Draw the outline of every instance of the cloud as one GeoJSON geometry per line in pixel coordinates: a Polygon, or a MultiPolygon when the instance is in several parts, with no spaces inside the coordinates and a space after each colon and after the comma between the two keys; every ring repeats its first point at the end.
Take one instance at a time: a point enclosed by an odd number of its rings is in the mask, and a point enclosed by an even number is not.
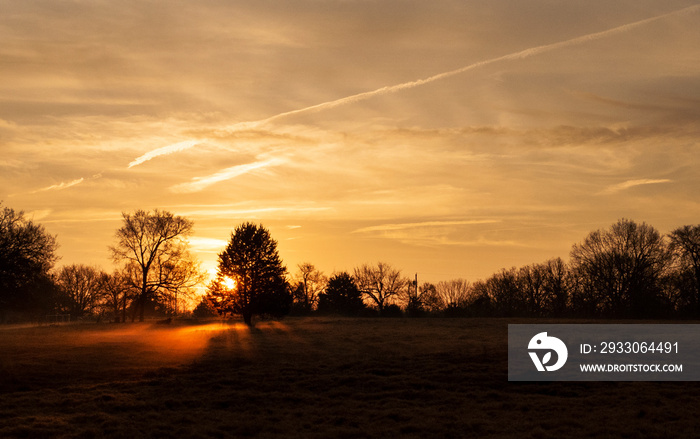
{"type": "MultiPolygon", "coordinates": [[[[279,113],[264,119],[240,122],[227,126],[223,130],[232,133],[243,131],[256,130],[265,125],[287,117],[326,110],[363,101],[375,97],[410,89],[448,78],[489,65],[505,61],[524,59],[544,53],[605,38],[630,31],[647,24],[674,16],[687,15],[700,11],[700,4],[619,26],[603,31],[588,34],[574,38],[554,43],[532,47],[505,55],[473,63],[463,67],[433,75],[426,78],[401,83],[347,96],[294,110],[279,113]]],[[[156,149],[145,154],[130,163],[129,168],[135,166],[159,156],[188,149],[202,142],[202,140],[191,140],[156,149]]]]}
{"type": "Polygon", "coordinates": [[[185,193],[198,192],[214,184],[224,181],[264,168],[281,164],[284,160],[276,159],[270,159],[262,161],[230,167],[208,176],[202,177],[196,177],[192,179],[192,182],[179,184],[171,187],[171,191],[181,193],[185,193]]]}
{"type": "Polygon", "coordinates": [[[639,179],[635,180],[628,180],[622,183],[610,186],[604,190],[599,193],[601,194],[613,194],[634,187],[644,185],[655,184],[668,183],[672,181],[668,179],[639,179]]]}
{"type": "Polygon", "coordinates": [[[499,220],[464,220],[462,221],[431,221],[412,223],[388,224],[373,226],[358,229],[352,232],[355,233],[383,232],[403,230],[415,228],[438,227],[442,227],[460,225],[470,225],[496,223],[501,221],[499,220]]]}
{"type": "Polygon", "coordinates": [[[42,220],[48,217],[53,211],[52,209],[43,209],[41,210],[37,210],[29,212],[28,212],[27,216],[33,220],[36,221],[42,220]]]}
{"type": "Polygon", "coordinates": [[[69,188],[77,185],[82,183],[86,179],[82,178],[79,178],[67,183],[63,182],[59,184],[52,185],[35,191],[31,193],[35,193],[53,190],[61,190],[69,188]]]}
{"type": "Polygon", "coordinates": [[[684,15],[700,11],[700,4],[690,7],[620,26],[600,32],[589,34],[559,42],[530,48],[502,56],[478,62],[453,70],[437,74],[426,78],[383,87],[370,91],[361,93],[299,109],[281,113],[259,121],[243,122],[230,127],[234,130],[256,128],[282,118],[299,114],[329,109],[366,100],[373,97],[410,89],[444,79],[482,67],[503,61],[523,59],[543,53],[596,40],[629,31],[652,22],[676,15],[684,15]]]}
{"type": "Polygon", "coordinates": [[[428,247],[441,247],[445,246],[456,247],[525,247],[529,245],[510,239],[489,238],[483,234],[479,234],[470,239],[456,226],[462,226],[501,223],[502,220],[491,219],[486,220],[442,221],[431,221],[410,223],[388,224],[367,227],[356,230],[352,233],[378,233],[381,238],[397,241],[403,244],[428,247]]]}
{"type": "Polygon", "coordinates": [[[135,159],[129,163],[128,168],[136,166],[160,156],[182,151],[191,148],[202,142],[199,140],[189,140],[166,146],[150,151],[135,159]]]}
{"type": "Polygon", "coordinates": [[[215,252],[219,252],[226,247],[227,241],[219,239],[202,237],[189,237],[189,243],[192,249],[198,252],[208,252],[206,253],[215,252]]]}
{"type": "Polygon", "coordinates": [[[172,206],[179,212],[195,219],[222,219],[241,218],[258,219],[262,217],[271,218],[286,218],[291,217],[298,219],[300,215],[311,215],[316,216],[321,213],[333,210],[329,207],[310,206],[305,207],[302,202],[296,202],[289,205],[260,207],[255,207],[253,204],[248,207],[233,207],[229,205],[214,206],[200,206],[201,208],[192,209],[185,207],[172,206]]]}

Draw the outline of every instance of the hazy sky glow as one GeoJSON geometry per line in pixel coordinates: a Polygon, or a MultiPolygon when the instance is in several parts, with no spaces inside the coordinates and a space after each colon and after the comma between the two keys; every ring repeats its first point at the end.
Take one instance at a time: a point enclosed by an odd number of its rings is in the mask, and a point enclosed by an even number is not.
{"type": "Polygon", "coordinates": [[[195,220],[192,246],[206,268],[212,269],[233,228],[245,220],[261,223],[270,229],[291,272],[307,260],[329,274],[368,262],[387,261],[426,282],[461,277],[476,280],[503,268],[563,256],[588,233],[624,217],[647,222],[666,232],[680,225],[700,223],[700,5],[691,1],[455,1],[363,0],[143,2],[9,1],[0,1],[0,199],[9,207],[24,211],[59,237],[61,264],[77,262],[111,267],[107,252],[123,211],[165,209],[195,220]]]}

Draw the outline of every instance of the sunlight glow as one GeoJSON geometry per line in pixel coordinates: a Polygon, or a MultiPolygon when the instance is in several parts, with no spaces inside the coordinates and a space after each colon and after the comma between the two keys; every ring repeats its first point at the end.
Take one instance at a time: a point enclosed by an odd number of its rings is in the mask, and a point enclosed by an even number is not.
{"type": "Polygon", "coordinates": [[[229,277],[224,277],[222,282],[225,287],[229,290],[231,290],[235,289],[236,283],[237,282],[233,279],[229,277]]]}

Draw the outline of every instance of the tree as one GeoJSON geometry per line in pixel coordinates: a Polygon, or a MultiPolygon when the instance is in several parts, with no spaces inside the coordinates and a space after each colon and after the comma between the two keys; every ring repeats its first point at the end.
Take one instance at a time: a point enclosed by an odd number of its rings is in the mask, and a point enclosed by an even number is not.
{"type": "Polygon", "coordinates": [[[627,219],[621,219],[608,230],[600,230],[590,233],[582,243],[573,246],[571,253],[572,269],[577,276],[578,288],[577,294],[584,297],[575,299],[580,303],[588,303],[587,307],[595,309],[598,313],[615,317],[650,317],[660,311],[660,282],[669,259],[669,252],[659,232],[645,223],[639,224],[627,219]]]}
{"type": "Polygon", "coordinates": [[[134,289],[130,283],[130,278],[125,271],[116,271],[111,274],[103,273],[100,279],[100,286],[103,292],[103,297],[104,305],[113,313],[113,321],[116,323],[126,323],[126,317],[127,307],[134,295],[134,289]]]}
{"type": "Polygon", "coordinates": [[[0,322],[6,321],[8,310],[21,311],[27,311],[48,306],[53,299],[49,297],[52,283],[49,272],[58,258],[55,253],[58,246],[55,237],[47,233],[43,227],[25,218],[23,211],[17,212],[5,206],[0,213],[0,322]]]}
{"type": "Polygon", "coordinates": [[[451,308],[462,308],[467,305],[471,294],[471,285],[467,280],[459,278],[448,281],[441,281],[437,284],[436,289],[437,295],[440,299],[442,309],[451,308]]]}
{"type": "Polygon", "coordinates": [[[504,269],[493,275],[482,285],[476,290],[479,294],[483,294],[484,292],[488,295],[490,304],[497,313],[503,316],[514,316],[526,314],[526,304],[518,277],[518,272],[514,267],[508,270],[504,269]]]}
{"type": "Polygon", "coordinates": [[[350,274],[346,272],[341,272],[333,275],[328,281],[325,291],[319,294],[318,310],[322,312],[338,313],[348,315],[356,315],[364,309],[364,304],[362,300],[362,295],[350,274]]]}
{"type": "Polygon", "coordinates": [[[678,271],[679,281],[685,280],[685,284],[690,286],[680,290],[685,294],[688,305],[695,316],[700,316],[700,225],[691,226],[687,225],[676,229],[669,234],[670,243],[669,248],[677,265],[678,271]]]}
{"type": "Polygon", "coordinates": [[[294,300],[295,308],[303,312],[309,312],[316,308],[318,300],[318,296],[326,286],[327,280],[323,273],[316,269],[313,264],[307,262],[298,265],[299,272],[297,276],[296,285],[294,289],[294,300]]]}
{"type": "Polygon", "coordinates": [[[522,266],[518,272],[519,283],[522,292],[522,296],[526,302],[527,312],[530,316],[540,316],[542,312],[545,295],[544,285],[545,281],[545,273],[542,265],[535,264],[522,266]]]}
{"type": "Polygon", "coordinates": [[[430,313],[436,313],[442,311],[444,308],[444,304],[442,299],[437,291],[436,285],[428,282],[424,282],[419,288],[419,291],[422,305],[425,310],[430,313]]]}
{"type": "Polygon", "coordinates": [[[566,265],[559,257],[542,263],[533,264],[521,267],[518,271],[518,284],[521,291],[520,296],[524,302],[526,313],[531,316],[542,316],[546,315],[561,316],[567,311],[568,303],[568,279],[569,273],[566,265]]]}
{"type": "Polygon", "coordinates": [[[176,216],[169,212],[156,210],[152,213],[138,209],[134,214],[122,213],[123,226],[116,231],[117,245],[110,248],[114,262],[124,262],[133,276],[131,280],[138,287],[139,291],[135,299],[134,311],[139,313],[139,320],[143,322],[145,306],[149,300],[168,302],[172,296],[194,287],[202,279],[197,266],[189,254],[187,238],[192,232],[193,222],[183,217],[176,216]]]}
{"type": "Polygon", "coordinates": [[[216,310],[210,301],[207,297],[202,297],[197,305],[192,312],[193,317],[198,318],[209,318],[214,317],[218,314],[216,310]]]}
{"type": "Polygon", "coordinates": [[[104,274],[97,268],[80,264],[74,264],[60,268],[57,278],[60,293],[59,300],[60,307],[65,311],[69,313],[71,320],[75,320],[87,314],[91,314],[98,304],[103,291],[101,279],[104,274]]]}
{"type": "Polygon", "coordinates": [[[380,262],[375,266],[365,264],[354,269],[354,278],[359,290],[371,301],[375,303],[381,316],[384,312],[384,307],[397,297],[407,284],[407,280],[401,276],[400,270],[395,269],[389,264],[380,262]]]}
{"type": "Polygon", "coordinates": [[[213,305],[221,315],[240,314],[248,326],[252,325],[252,315],[270,314],[274,316],[280,316],[289,312],[292,299],[286,277],[286,268],[283,266],[277,250],[277,243],[262,225],[258,226],[252,223],[244,223],[235,229],[226,248],[219,256],[217,276],[210,286],[208,296],[213,305]]]}

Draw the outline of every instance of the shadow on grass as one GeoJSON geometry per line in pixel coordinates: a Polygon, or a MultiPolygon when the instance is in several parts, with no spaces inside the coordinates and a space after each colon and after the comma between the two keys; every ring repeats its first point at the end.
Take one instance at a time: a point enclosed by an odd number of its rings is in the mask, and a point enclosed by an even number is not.
{"type": "MultiPolygon", "coordinates": [[[[168,348],[131,347],[93,344],[72,352],[73,359],[56,370],[64,374],[60,385],[51,385],[52,371],[30,367],[37,380],[23,388],[0,395],[0,437],[30,435],[59,436],[296,437],[529,437],[533,438],[590,437],[692,437],[700,426],[695,408],[700,400],[697,383],[508,383],[507,378],[507,319],[331,319],[309,318],[260,323],[253,329],[240,325],[208,331],[189,328],[172,328],[168,332],[190,340],[186,343],[152,329],[143,333],[168,348]],[[127,360],[146,355],[152,359],[135,365],[127,360]],[[201,345],[191,341],[205,339],[201,345]]],[[[64,343],[57,337],[52,352],[81,348],[80,343],[64,343]]],[[[48,359],[58,364],[64,356],[38,357],[36,363],[48,359]]]]}

